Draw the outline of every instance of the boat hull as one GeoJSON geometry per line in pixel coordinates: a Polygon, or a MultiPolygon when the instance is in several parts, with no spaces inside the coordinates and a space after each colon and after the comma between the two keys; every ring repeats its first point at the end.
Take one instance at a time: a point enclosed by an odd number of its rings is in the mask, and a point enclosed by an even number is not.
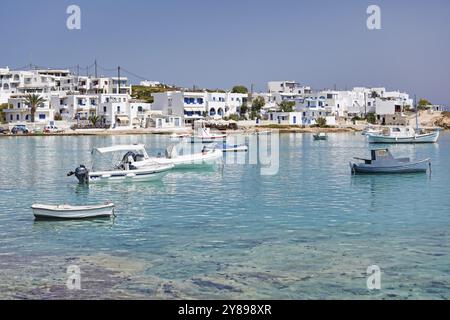
{"type": "Polygon", "coordinates": [[[244,145],[240,145],[238,146],[225,146],[221,149],[219,149],[223,152],[247,152],[248,150],[248,146],[244,145]]]}
{"type": "Polygon", "coordinates": [[[440,132],[437,131],[432,133],[413,136],[411,137],[398,137],[386,136],[375,134],[367,134],[369,144],[370,143],[378,143],[391,144],[414,143],[436,143],[439,137],[440,132]]]}
{"type": "Polygon", "coordinates": [[[362,164],[350,163],[351,170],[353,174],[379,174],[412,173],[426,173],[431,166],[430,159],[420,161],[407,163],[395,165],[375,166],[367,164],[362,164]]]}
{"type": "Polygon", "coordinates": [[[116,182],[125,182],[142,181],[142,182],[159,180],[167,174],[169,170],[173,168],[173,165],[165,164],[159,168],[151,169],[141,168],[137,170],[110,171],[100,172],[89,172],[89,183],[116,182]]]}
{"type": "Polygon", "coordinates": [[[210,166],[214,165],[223,158],[222,151],[217,149],[214,151],[209,152],[206,154],[191,154],[178,156],[174,158],[151,158],[152,161],[161,165],[172,165],[176,168],[181,169],[185,169],[194,168],[200,166],[210,166]]]}
{"type": "MultiPolygon", "coordinates": [[[[214,147],[215,150],[220,150],[225,153],[226,152],[247,152],[248,150],[248,146],[244,144],[236,145],[231,145],[223,144],[214,147]]],[[[213,150],[213,147],[208,147],[209,150],[213,150]]]]}
{"type": "Polygon", "coordinates": [[[114,204],[109,204],[97,206],[90,206],[76,207],[64,205],[62,206],[50,206],[36,204],[32,206],[33,212],[35,219],[75,219],[98,218],[103,218],[110,217],[114,215],[114,204]]]}
{"type": "Polygon", "coordinates": [[[197,136],[191,137],[191,143],[215,143],[223,141],[226,139],[226,135],[216,135],[218,136],[205,137],[197,136]]]}

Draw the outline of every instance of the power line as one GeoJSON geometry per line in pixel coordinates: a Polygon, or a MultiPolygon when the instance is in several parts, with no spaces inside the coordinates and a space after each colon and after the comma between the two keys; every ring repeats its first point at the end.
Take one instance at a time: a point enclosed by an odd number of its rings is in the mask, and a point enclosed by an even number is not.
{"type": "Polygon", "coordinates": [[[134,73],[129,71],[122,67],[121,70],[122,70],[131,75],[141,80],[147,80],[150,78],[146,77],[140,76],[134,73]]]}
{"type": "MultiPolygon", "coordinates": [[[[76,65],[68,67],[58,68],[48,68],[43,66],[39,66],[34,64],[28,64],[22,67],[11,69],[13,71],[21,70],[44,69],[42,70],[49,69],[63,69],[68,70],[75,74],[80,75],[80,70],[85,70],[87,75],[89,75],[89,69],[90,71],[93,67],[95,71],[95,77],[98,77],[98,69],[106,73],[113,73],[117,72],[118,68],[108,68],[99,64],[96,59],[93,63],[87,66],[76,65]]],[[[137,79],[143,80],[147,80],[150,78],[140,75],[139,75],[122,67],[119,69],[124,72],[137,79]]]]}

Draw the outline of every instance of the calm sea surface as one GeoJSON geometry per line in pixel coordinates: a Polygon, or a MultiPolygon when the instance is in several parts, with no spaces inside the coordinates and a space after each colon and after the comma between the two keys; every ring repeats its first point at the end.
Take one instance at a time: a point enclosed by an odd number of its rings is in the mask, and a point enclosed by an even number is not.
{"type": "Polygon", "coordinates": [[[313,299],[450,299],[450,134],[444,133],[437,145],[390,145],[394,156],[418,159],[431,157],[433,166],[432,174],[351,176],[348,162],[355,156],[369,156],[369,146],[361,134],[331,134],[328,141],[315,142],[310,134],[280,134],[280,166],[277,176],[261,176],[259,165],[233,164],[207,170],[172,171],[159,182],[117,183],[80,186],[74,177],[66,177],[66,173],[81,163],[90,163],[90,149],[95,147],[138,142],[145,143],[150,154],[162,151],[170,142],[166,136],[66,137],[0,137],[0,290],[0,298],[20,299],[25,298],[139,298],[161,299],[184,298],[313,299]],[[34,203],[68,203],[76,205],[101,203],[112,200],[118,208],[115,220],[73,221],[34,221],[30,206],[34,203]],[[381,290],[369,291],[366,286],[368,266],[377,265],[381,270],[381,290]],[[81,290],[68,290],[66,269],[73,264],[81,269],[81,290]]]}

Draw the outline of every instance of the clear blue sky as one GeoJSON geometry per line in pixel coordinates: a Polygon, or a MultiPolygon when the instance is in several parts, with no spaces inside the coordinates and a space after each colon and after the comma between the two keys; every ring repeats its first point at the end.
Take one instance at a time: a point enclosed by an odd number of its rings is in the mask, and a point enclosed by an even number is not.
{"type": "Polygon", "coordinates": [[[113,68],[119,65],[146,78],[189,87],[194,85],[211,88],[229,88],[236,84],[255,85],[257,90],[265,90],[268,80],[296,80],[315,88],[364,86],[384,86],[407,91],[420,97],[426,97],[435,103],[450,104],[450,2],[446,0],[383,0],[313,0],[309,1],[223,0],[219,1],[201,0],[169,0],[159,1],[137,0],[120,1],[102,0],[39,0],[0,0],[0,21],[1,39],[0,66],[20,67],[31,62],[37,65],[52,67],[89,66],[96,58],[101,66],[113,68]],[[72,32],[66,28],[66,7],[71,4],[80,5],[82,13],[82,30],[72,32]],[[369,4],[378,4],[382,11],[382,30],[370,31],[366,28],[366,9],[369,4]]]}

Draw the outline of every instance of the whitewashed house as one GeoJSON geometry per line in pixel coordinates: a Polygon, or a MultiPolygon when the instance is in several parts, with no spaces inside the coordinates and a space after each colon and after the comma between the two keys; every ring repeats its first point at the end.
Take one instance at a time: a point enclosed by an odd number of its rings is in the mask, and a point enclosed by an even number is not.
{"type": "MultiPolygon", "coordinates": [[[[5,117],[6,121],[13,123],[18,122],[22,123],[31,121],[31,111],[30,106],[26,103],[26,99],[24,95],[20,94],[21,95],[12,95],[8,100],[10,107],[3,110],[5,117]]],[[[35,116],[35,122],[40,123],[46,123],[54,119],[54,109],[50,105],[50,100],[49,96],[43,96],[46,100],[38,105],[36,109],[35,116]]]]}
{"type": "Polygon", "coordinates": [[[151,104],[141,100],[140,100],[133,99],[129,100],[129,116],[131,124],[134,127],[146,127],[147,115],[151,110],[151,104]]]}

